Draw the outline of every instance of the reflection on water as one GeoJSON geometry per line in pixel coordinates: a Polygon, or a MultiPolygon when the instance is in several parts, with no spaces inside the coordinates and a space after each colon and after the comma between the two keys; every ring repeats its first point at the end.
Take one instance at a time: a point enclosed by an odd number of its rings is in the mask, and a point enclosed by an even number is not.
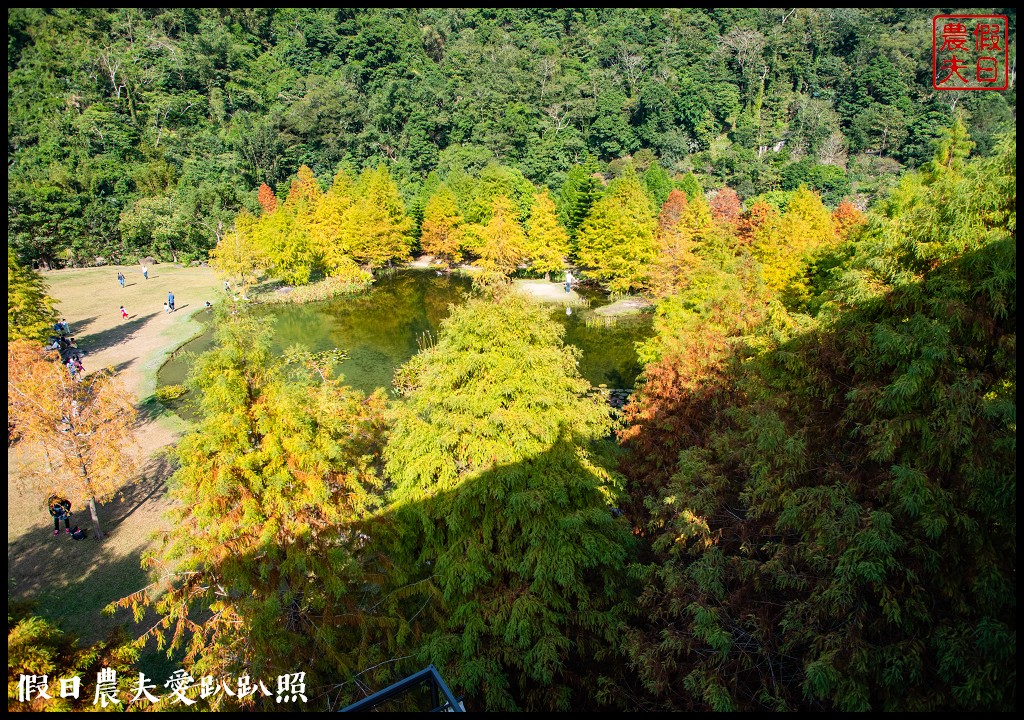
{"type": "MultiPolygon", "coordinates": [[[[300,344],[315,352],[340,347],[349,357],[338,368],[348,385],[368,393],[377,388],[390,388],[394,370],[419,351],[418,343],[427,331],[436,336],[441,321],[449,314],[449,306],[462,304],[471,287],[470,279],[460,275],[440,276],[431,271],[403,270],[377,280],[368,293],[318,303],[265,305],[254,308],[254,315],[275,318],[272,352],[279,353],[291,345],[300,344]]],[[[640,368],[633,344],[652,335],[650,316],[627,317],[608,327],[586,327],[586,310],[578,310],[567,316],[561,306],[552,309],[552,317],[566,328],[565,341],[582,350],[579,368],[581,375],[595,385],[604,384],[610,387],[632,387],[640,368]]],[[[208,331],[178,350],[157,373],[158,386],[183,383],[192,363],[186,352],[199,354],[210,349],[214,343],[212,331],[208,331]]],[[[592,309],[608,303],[601,295],[590,295],[592,309]]],[[[183,398],[173,405],[185,415],[183,398]]]]}

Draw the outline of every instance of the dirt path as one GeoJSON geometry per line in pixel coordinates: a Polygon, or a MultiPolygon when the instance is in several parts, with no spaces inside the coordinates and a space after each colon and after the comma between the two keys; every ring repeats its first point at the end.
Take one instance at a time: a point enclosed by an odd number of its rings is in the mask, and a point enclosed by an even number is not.
{"type": "Polygon", "coordinates": [[[530,296],[542,302],[566,304],[571,304],[581,300],[581,296],[574,290],[566,293],[564,283],[550,282],[542,279],[536,280],[516,279],[514,283],[517,291],[530,296]]]}

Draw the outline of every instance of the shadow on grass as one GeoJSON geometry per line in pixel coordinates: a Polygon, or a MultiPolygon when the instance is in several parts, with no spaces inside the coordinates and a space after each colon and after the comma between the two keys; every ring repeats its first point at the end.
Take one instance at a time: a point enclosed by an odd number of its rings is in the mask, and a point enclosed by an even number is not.
{"type": "Polygon", "coordinates": [[[138,416],[134,427],[139,427],[157,419],[172,414],[173,410],[158,399],[155,394],[151,394],[137,405],[138,416]]]}
{"type": "Polygon", "coordinates": [[[59,536],[53,536],[52,525],[47,516],[27,534],[8,544],[8,591],[10,600],[30,600],[36,602],[38,614],[55,621],[87,642],[103,639],[115,626],[126,621],[100,614],[103,607],[147,584],[147,576],[140,564],[142,546],[124,555],[113,555],[111,548],[115,544],[109,535],[102,541],[95,541],[87,511],[73,514],[72,524],[88,527],[88,537],[78,542],[62,531],[59,536]]]}
{"type": "Polygon", "coordinates": [[[75,322],[74,324],[77,329],[72,331],[71,336],[77,339],[84,330],[92,323],[98,319],[95,315],[94,317],[86,318],[75,322]]]}
{"type": "Polygon", "coordinates": [[[132,339],[137,331],[141,329],[149,319],[155,317],[157,313],[152,313],[139,317],[134,315],[128,320],[106,330],[83,336],[77,339],[77,344],[84,350],[91,353],[95,353],[132,339]]]}
{"type": "Polygon", "coordinates": [[[52,519],[41,503],[38,509],[38,519],[18,537],[8,539],[8,593],[10,601],[31,601],[36,603],[37,613],[56,622],[88,643],[103,639],[117,624],[131,624],[130,614],[119,612],[113,617],[100,613],[105,606],[146,586],[151,581],[140,563],[143,552],[151,546],[153,532],[167,527],[162,515],[168,505],[164,498],[167,479],[174,469],[172,458],[160,453],[146,461],[139,479],[125,487],[120,496],[96,508],[106,537],[97,541],[87,507],[73,507],[71,525],[87,529],[87,539],[76,541],[62,531],[54,537],[52,519]]]}
{"type": "Polygon", "coordinates": [[[107,515],[115,518],[108,521],[107,531],[112,532],[146,503],[156,498],[162,497],[166,490],[166,481],[176,469],[175,461],[167,449],[162,449],[147,460],[141,469],[139,480],[126,488],[117,499],[106,504],[107,515]]]}
{"type": "Polygon", "coordinates": [[[127,360],[116,364],[112,366],[110,366],[114,373],[120,373],[122,372],[133,363],[133,360],[127,360]]]}

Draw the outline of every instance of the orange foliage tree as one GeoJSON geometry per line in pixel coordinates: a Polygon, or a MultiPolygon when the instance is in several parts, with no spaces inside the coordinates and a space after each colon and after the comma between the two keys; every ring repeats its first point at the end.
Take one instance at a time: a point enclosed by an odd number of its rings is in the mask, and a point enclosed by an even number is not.
{"type": "Polygon", "coordinates": [[[734,190],[728,187],[722,187],[710,201],[710,206],[712,215],[716,221],[730,225],[735,226],[738,222],[742,213],[742,204],[738,195],[734,190]]]}
{"type": "Polygon", "coordinates": [[[741,244],[750,245],[759,231],[763,228],[777,222],[779,214],[775,208],[763,201],[758,201],[752,205],[748,211],[739,219],[737,230],[737,237],[741,244]]]}
{"type": "Polygon", "coordinates": [[[655,239],[656,256],[650,270],[649,286],[656,296],[664,297],[679,291],[690,283],[694,270],[699,263],[698,250],[701,244],[707,240],[713,224],[707,203],[699,197],[690,202],[681,190],[672,190],[659,215],[655,239]]]}
{"type": "Polygon", "coordinates": [[[421,244],[424,252],[435,256],[449,267],[458,264],[462,258],[460,247],[463,233],[461,228],[463,219],[458,209],[456,197],[446,184],[441,183],[426,204],[422,225],[421,244]]]}
{"type": "Polygon", "coordinates": [[[277,208],[277,199],[272,189],[266,183],[262,183],[259,188],[257,200],[263,209],[263,215],[271,215],[277,208]]]}
{"type": "Polygon", "coordinates": [[[67,498],[75,505],[89,505],[95,535],[100,540],[103,536],[95,504],[108,500],[134,476],[136,467],[132,429],[137,414],[130,395],[113,372],[101,370],[75,380],[57,359],[55,353],[47,353],[30,341],[17,341],[8,345],[8,416],[16,425],[23,441],[39,446],[47,460],[48,469],[35,473],[35,486],[42,496],[55,493],[67,498]]]}
{"type": "Polygon", "coordinates": [[[857,208],[854,204],[849,201],[843,200],[833,213],[833,218],[835,225],[837,238],[841,240],[846,240],[854,229],[866,223],[866,215],[857,208]]]}

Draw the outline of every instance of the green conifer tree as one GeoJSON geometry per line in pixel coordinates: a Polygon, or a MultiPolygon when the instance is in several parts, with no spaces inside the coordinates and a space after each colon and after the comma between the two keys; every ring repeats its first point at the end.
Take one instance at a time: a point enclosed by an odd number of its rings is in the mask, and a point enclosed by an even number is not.
{"type": "Polygon", "coordinates": [[[442,667],[448,681],[465,689],[468,705],[491,710],[566,710],[588,703],[585,675],[609,655],[619,626],[614,602],[628,536],[612,519],[607,502],[612,493],[611,477],[592,458],[587,446],[609,432],[609,410],[576,370],[577,352],[561,343],[562,330],[542,307],[514,294],[477,299],[458,309],[444,322],[436,345],[417,356],[406,369],[406,403],[400,408],[386,451],[386,468],[395,485],[393,504],[404,523],[408,546],[428,578],[441,590],[440,624],[419,653],[442,667]]]}
{"type": "Polygon", "coordinates": [[[46,295],[46,283],[39,273],[18,263],[13,250],[8,247],[8,342],[21,339],[44,341],[53,331],[57,316],[54,300],[46,295]]]}
{"type": "Polygon", "coordinates": [[[569,234],[571,240],[575,240],[577,230],[587,216],[594,203],[601,195],[604,189],[602,184],[594,175],[597,171],[596,163],[588,163],[584,165],[574,165],[569,171],[559,193],[558,211],[559,219],[569,234]]]}
{"type": "Polygon", "coordinates": [[[605,195],[596,203],[577,233],[579,263],[585,267],[612,292],[625,292],[643,287],[648,279],[651,261],[655,258],[654,236],[656,225],[653,208],[647,194],[634,174],[630,172],[612,184],[605,195]]]}
{"type": "MultiPolygon", "coordinates": [[[[790,316],[774,302],[751,337],[719,345],[735,362],[717,363],[716,375],[697,382],[681,361],[676,372],[644,387],[662,395],[654,404],[642,398],[631,414],[630,443],[675,464],[670,474],[653,462],[633,460],[628,468],[644,468],[631,486],[650,490],[638,501],[652,513],[640,532],[649,533],[654,556],[639,607],[650,623],[627,634],[635,669],[661,709],[880,711],[1011,711],[1016,707],[1015,458],[1015,136],[1003,137],[993,158],[942,165],[907,178],[856,236],[829,281],[817,318],[790,316]]],[[[814,221],[798,207],[800,222],[813,228],[814,221]]]]}
{"type": "Polygon", "coordinates": [[[662,207],[667,200],[670,192],[673,188],[673,184],[667,172],[661,166],[657,160],[653,160],[643,173],[642,177],[644,186],[647,191],[649,196],[656,207],[662,207]]]}
{"type": "MultiPolygon", "coordinates": [[[[394,640],[371,637],[378,622],[365,584],[382,562],[365,523],[380,502],[381,482],[374,468],[382,434],[383,394],[363,397],[333,380],[331,355],[290,350],[282,361],[268,354],[272,327],[264,321],[238,314],[220,319],[219,348],[199,358],[189,382],[199,391],[202,420],[196,430],[183,438],[176,451],[180,466],[171,483],[177,502],[163,552],[150,563],[164,573],[154,586],[119,601],[142,617],[142,608],[151,604],[162,617],[139,641],[153,637],[170,649],[184,646],[192,675],[265,678],[305,671],[307,693],[318,696],[377,659],[374,648],[394,640]]],[[[220,694],[211,700],[213,709],[233,701],[220,694]]]]}

